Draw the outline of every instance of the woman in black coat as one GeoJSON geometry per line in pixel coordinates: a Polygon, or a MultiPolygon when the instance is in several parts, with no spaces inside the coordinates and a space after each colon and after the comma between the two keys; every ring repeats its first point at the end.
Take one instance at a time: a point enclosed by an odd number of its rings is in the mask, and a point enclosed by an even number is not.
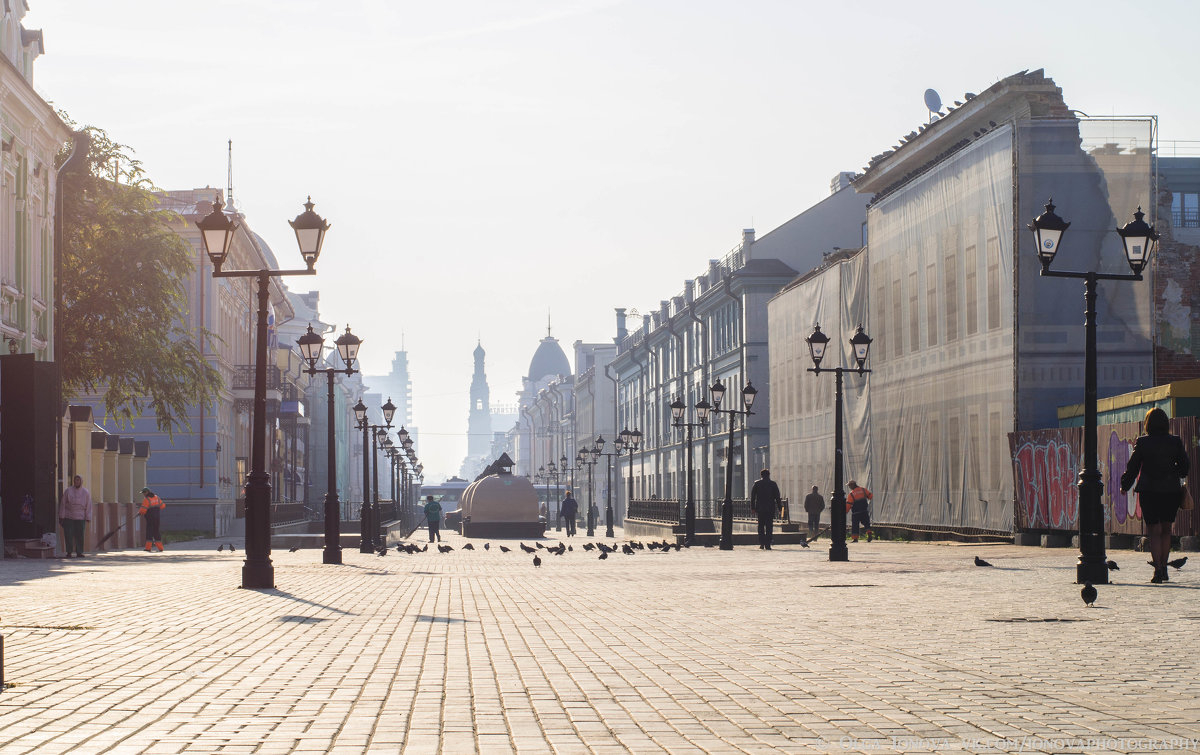
{"type": "Polygon", "coordinates": [[[1143,425],[1144,434],[1135,441],[1134,449],[1120,482],[1121,491],[1127,492],[1136,480],[1142,514],[1149,540],[1154,572],[1152,583],[1168,582],[1167,565],[1171,544],[1171,531],[1182,497],[1181,478],[1186,478],[1189,470],[1189,462],[1183,442],[1178,436],[1170,434],[1169,419],[1161,408],[1153,408],[1146,413],[1143,425]]]}

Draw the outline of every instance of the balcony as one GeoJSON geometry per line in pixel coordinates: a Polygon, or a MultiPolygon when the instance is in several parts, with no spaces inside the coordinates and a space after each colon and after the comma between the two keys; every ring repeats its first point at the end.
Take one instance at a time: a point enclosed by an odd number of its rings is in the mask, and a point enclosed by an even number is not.
{"type": "MultiPolygon", "coordinates": [[[[239,411],[251,409],[253,405],[255,382],[255,365],[237,365],[234,370],[232,388],[235,405],[239,411]]],[[[268,366],[266,370],[266,401],[278,403],[282,401],[282,380],[281,371],[278,367],[268,366]]]]}

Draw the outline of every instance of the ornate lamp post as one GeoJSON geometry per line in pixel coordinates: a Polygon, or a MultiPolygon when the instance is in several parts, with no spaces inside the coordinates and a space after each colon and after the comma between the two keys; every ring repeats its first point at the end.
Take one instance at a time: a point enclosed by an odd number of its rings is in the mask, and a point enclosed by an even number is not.
{"type": "MultiPolygon", "coordinates": [[[[560,476],[561,474],[557,463],[552,459],[547,466],[548,475],[554,480],[556,511],[556,516],[555,527],[556,531],[561,531],[561,518],[560,514],[561,502],[561,498],[559,488],[560,476]]],[[[566,460],[565,455],[561,459],[565,466],[566,460]]]]}
{"type": "Polygon", "coordinates": [[[627,516],[629,507],[632,503],[634,495],[634,478],[632,473],[633,453],[639,450],[642,436],[641,431],[636,428],[631,431],[626,428],[618,434],[624,438],[623,449],[628,455],[629,471],[627,478],[628,491],[627,498],[627,516]]]}
{"type": "Polygon", "coordinates": [[[843,457],[842,434],[843,399],[843,374],[847,371],[856,371],[860,376],[871,371],[864,367],[868,352],[872,340],[859,325],[854,336],[850,339],[858,368],[822,368],[820,364],[830,339],[816,325],[812,334],[806,338],[814,366],[807,370],[816,374],[833,371],[836,375],[835,396],[835,443],[834,466],[834,488],[831,495],[830,511],[831,521],[831,543],[829,555],[829,561],[848,561],[848,551],[845,541],[846,524],[845,495],[843,488],[843,457]]]}
{"type": "Polygon", "coordinates": [[[363,501],[360,513],[360,553],[372,553],[376,547],[375,542],[378,532],[378,500],[377,467],[374,476],[374,508],[371,503],[372,489],[372,468],[378,440],[377,431],[382,431],[386,436],[396,409],[390,399],[381,407],[385,425],[370,425],[367,415],[367,408],[360,399],[353,408],[359,428],[363,433],[363,501]],[[368,446],[371,450],[368,456],[368,446]]]}
{"type": "Polygon", "coordinates": [[[683,416],[687,405],[677,397],[670,405],[673,426],[686,430],[686,458],[687,462],[686,499],[684,515],[685,537],[685,545],[694,545],[695,537],[695,508],[693,474],[693,427],[702,427],[707,435],[711,406],[703,397],[695,406],[698,422],[683,422],[683,416]]]}
{"type": "Polygon", "coordinates": [[[583,466],[587,465],[589,491],[588,495],[587,528],[587,535],[593,538],[595,530],[593,475],[594,466],[598,463],[598,458],[602,450],[598,447],[592,447],[582,446],[576,458],[577,466],[581,471],[583,466]]]}
{"type": "Polygon", "coordinates": [[[1078,520],[1080,544],[1080,555],[1077,565],[1077,583],[1107,584],[1109,580],[1104,541],[1103,485],[1099,469],[1097,447],[1097,362],[1096,341],[1097,323],[1096,312],[1097,280],[1143,281],[1142,272],[1156,248],[1159,237],[1154,228],[1146,223],[1140,205],[1134,215],[1134,220],[1115,230],[1121,236],[1127,262],[1133,274],[1115,274],[1094,272],[1051,271],[1050,266],[1059,249],[1063,235],[1070,225],[1054,212],[1055,207],[1051,198],[1045,206],[1045,211],[1028,225],[1035,237],[1037,253],[1042,266],[1040,276],[1083,279],[1085,283],[1085,389],[1082,469],[1078,476],[1078,520]]]}
{"type": "Polygon", "coordinates": [[[270,557],[270,513],[271,491],[270,475],[266,470],[266,397],[267,325],[270,278],[288,275],[314,275],[316,262],[320,254],[325,234],[330,225],[314,212],[311,197],[305,204],[305,211],[289,222],[294,230],[306,268],[301,270],[222,270],[239,224],[221,211],[223,206],[219,199],[214,201],[212,212],[197,223],[205,251],[214,267],[213,277],[252,277],[257,279],[258,302],[255,343],[255,381],[252,422],[251,470],[246,480],[246,557],[242,571],[242,587],[251,589],[274,588],[273,567],[270,557]]]}
{"type": "Polygon", "coordinates": [[[733,550],[732,532],[733,516],[732,493],[733,478],[734,420],[735,415],[747,416],[754,414],[751,410],[755,400],[757,391],[749,380],[741,393],[745,409],[721,409],[720,406],[726,391],[724,384],[719,379],[709,388],[713,399],[710,411],[729,414],[729,423],[726,466],[726,480],[725,495],[722,506],[721,534],[718,547],[722,550],[733,550]]]}
{"type": "Polygon", "coordinates": [[[350,326],[335,342],[338,354],[345,365],[344,369],[316,367],[323,353],[324,337],[314,332],[310,324],[306,333],[297,340],[303,357],[310,366],[305,372],[311,375],[324,373],[327,377],[327,491],[324,503],[325,529],[325,543],[322,559],[324,564],[341,564],[340,533],[341,514],[337,483],[334,378],[338,372],[351,375],[357,372],[353,367],[362,340],[350,333],[350,326]]]}
{"type": "Polygon", "coordinates": [[[603,455],[607,458],[606,479],[606,537],[611,538],[615,537],[614,528],[614,515],[612,503],[612,458],[622,453],[625,437],[618,434],[617,438],[614,442],[614,452],[603,452],[606,442],[602,435],[597,437],[593,449],[593,453],[598,456],[603,455]]]}

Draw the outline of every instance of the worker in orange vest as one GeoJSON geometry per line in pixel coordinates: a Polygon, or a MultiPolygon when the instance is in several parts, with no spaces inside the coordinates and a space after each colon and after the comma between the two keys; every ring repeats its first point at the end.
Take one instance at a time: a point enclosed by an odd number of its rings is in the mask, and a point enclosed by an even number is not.
{"type": "Polygon", "coordinates": [[[860,524],[865,531],[867,542],[871,542],[874,534],[870,528],[869,507],[869,501],[873,498],[873,494],[867,489],[858,485],[855,480],[849,480],[849,486],[851,490],[847,500],[847,510],[852,516],[852,542],[858,542],[860,528],[860,524]]]}
{"type": "Polygon", "coordinates": [[[138,512],[138,516],[144,516],[146,524],[146,536],[145,551],[152,552],[152,545],[160,552],[164,550],[160,531],[161,521],[161,513],[165,506],[164,502],[148,488],[143,488],[141,491],[144,497],[138,512]]]}

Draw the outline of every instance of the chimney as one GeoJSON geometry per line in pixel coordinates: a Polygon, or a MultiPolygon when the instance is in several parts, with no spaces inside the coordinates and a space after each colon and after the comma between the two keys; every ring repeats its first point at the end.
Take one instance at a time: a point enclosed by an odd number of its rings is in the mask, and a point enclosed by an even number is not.
{"type": "Polygon", "coordinates": [[[719,270],[720,261],[715,259],[709,259],[708,286],[710,288],[717,285],[720,281],[719,270]]]}
{"type": "Polygon", "coordinates": [[[694,295],[695,281],[690,279],[684,282],[684,302],[689,305],[694,301],[694,295]]]}
{"type": "Polygon", "coordinates": [[[751,260],[751,248],[755,240],[755,232],[753,228],[743,230],[741,249],[742,253],[742,264],[745,265],[751,260]]]}
{"type": "Polygon", "coordinates": [[[667,300],[660,300],[660,315],[662,322],[666,323],[670,317],[670,302],[667,300]]]}
{"type": "Polygon", "coordinates": [[[626,320],[626,308],[616,308],[616,338],[615,340],[618,344],[627,337],[626,320]]]}

